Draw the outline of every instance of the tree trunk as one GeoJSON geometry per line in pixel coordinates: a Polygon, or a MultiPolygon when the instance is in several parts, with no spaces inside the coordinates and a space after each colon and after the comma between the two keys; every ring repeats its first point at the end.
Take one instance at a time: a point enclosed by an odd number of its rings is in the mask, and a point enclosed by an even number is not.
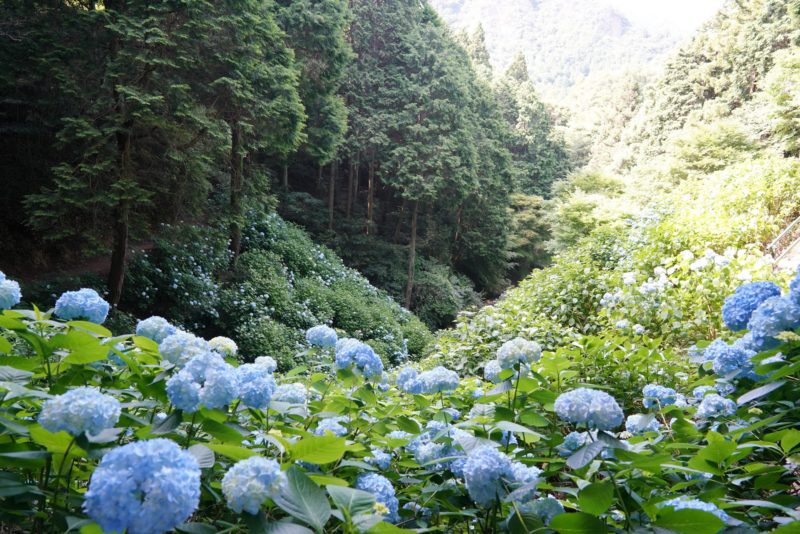
{"type": "Polygon", "coordinates": [[[328,192],[328,204],[329,212],[328,229],[333,231],[334,215],[335,191],[336,175],[335,175],[337,168],[336,162],[332,161],[330,167],[330,172],[328,192]]]}
{"type": "Polygon", "coordinates": [[[351,216],[351,212],[353,196],[353,188],[355,168],[354,164],[351,162],[349,163],[348,182],[347,194],[346,207],[346,216],[348,220],[351,216]]]}
{"type": "Polygon", "coordinates": [[[418,208],[418,201],[414,201],[414,206],[412,214],[411,229],[411,236],[409,246],[409,248],[407,282],[405,296],[405,305],[406,309],[410,309],[411,305],[414,283],[416,252],[418,208]]]}
{"type": "Polygon", "coordinates": [[[283,189],[284,191],[288,191],[289,187],[288,176],[288,164],[284,164],[283,166],[282,183],[283,189]]]}
{"type": "MultiPolygon", "coordinates": [[[[120,301],[124,284],[129,233],[130,200],[124,191],[115,210],[115,218],[113,228],[113,238],[111,262],[107,281],[110,297],[110,304],[116,308],[120,301]]],[[[123,184],[133,179],[131,175],[131,130],[133,126],[133,121],[129,120],[124,123],[123,130],[116,134],[117,146],[119,154],[119,182],[123,184]]]]}
{"type": "Polygon", "coordinates": [[[353,197],[352,202],[354,208],[357,203],[358,197],[358,193],[360,185],[360,162],[356,160],[355,167],[355,177],[354,182],[353,197]]]}
{"type": "Polygon", "coordinates": [[[318,167],[318,174],[317,178],[316,189],[318,193],[321,193],[322,182],[323,178],[323,168],[321,164],[319,164],[318,167]]]}
{"type": "Polygon", "coordinates": [[[394,232],[393,241],[395,244],[399,243],[400,235],[401,230],[404,217],[404,213],[407,205],[407,198],[402,199],[401,207],[399,212],[398,219],[394,232]]]}
{"type": "Polygon", "coordinates": [[[234,120],[231,124],[230,185],[231,240],[230,249],[232,253],[232,266],[236,266],[241,247],[241,239],[242,233],[241,222],[243,179],[243,160],[241,152],[241,133],[238,121],[234,120]]]}
{"type": "Polygon", "coordinates": [[[374,162],[370,160],[368,171],[368,185],[367,208],[367,213],[366,234],[371,235],[373,217],[374,201],[374,179],[375,169],[374,162]]]}

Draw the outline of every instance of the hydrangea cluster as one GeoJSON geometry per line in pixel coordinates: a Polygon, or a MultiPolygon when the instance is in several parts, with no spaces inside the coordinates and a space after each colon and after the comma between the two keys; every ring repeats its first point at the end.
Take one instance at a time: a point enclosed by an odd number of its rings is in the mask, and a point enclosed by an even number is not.
{"type": "Polygon", "coordinates": [[[392,523],[397,522],[399,518],[398,513],[399,502],[395,495],[395,490],[391,483],[388,479],[381,475],[373,473],[359,475],[356,481],[355,488],[370,493],[375,496],[376,502],[385,506],[388,510],[385,520],[392,523]]]}
{"type": "Polygon", "coordinates": [[[705,385],[703,386],[699,386],[693,389],[692,394],[695,400],[699,401],[703,399],[707,393],[712,392],[719,393],[714,386],[705,385]]]}
{"type": "Polygon", "coordinates": [[[225,497],[229,508],[238,513],[244,511],[250,514],[257,514],[264,501],[279,492],[285,481],[285,475],[282,471],[277,461],[259,456],[252,456],[233,465],[227,472],[222,480],[222,491],[225,497]]]}
{"type": "Polygon", "coordinates": [[[250,364],[244,364],[236,368],[237,381],[239,386],[238,393],[240,399],[243,404],[252,408],[262,409],[267,407],[277,386],[272,373],[267,366],[254,363],[250,364]]]}
{"type": "Polygon", "coordinates": [[[344,436],[348,433],[348,429],[341,424],[348,421],[347,417],[340,416],[338,417],[332,417],[321,419],[316,428],[313,434],[320,436],[324,435],[328,432],[340,437],[344,436]]]}
{"type": "Polygon", "coordinates": [[[552,520],[555,516],[565,512],[563,505],[555,498],[549,496],[541,498],[519,505],[520,512],[524,514],[531,514],[538,517],[544,525],[549,525],[552,520]]]}
{"type": "Polygon", "coordinates": [[[172,325],[165,319],[159,316],[152,316],[146,319],[141,320],[137,323],[136,330],[136,334],[147,338],[157,343],[160,343],[170,336],[177,333],[178,329],[172,325]]]}
{"type": "Polygon", "coordinates": [[[370,346],[360,341],[350,338],[344,338],[336,341],[336,354],[335,361],[337,368],[344,369],[353,367],[358,372],[368,379],[380,378],[384,370],[383,363],[380,358],[370,346]]]}
{"type": "Polygon", "coordinates": [[[696,412],[696,417],[703,419],[731,416],[736,412],[736,403],[717,394],[709,394],[704,396],[696,412]]]}
{"type": "Polygon", "coordinates": [[[602,430],[612,430],[620,426],[623,420],[623,412],[614,398],[605,392],[593,389],[583,388],[579,388],[562,394],[556,400],[554,406],[556,414],[563,420],[576,424],[585,424],[591,428],[602,430]]]}
{"type": "Polygon", "coordinates": [[[560,456],[567,457],[571,455],[589,442],[590,437],[587,432],[581,432],[573,431],[565,437],[562,443],[556,448],[560,456]]]}
{"type": "Polygon", "coordinates": [[[764,301],[753,313],[748,324],[751,348],[758,352],[774,348],[783,343],[776,338],[781,332],[794,330],[800,326],[800,304],[791,299],[791,295],[784,297],[772,297],[764,301]]]}
{"type": "Polygon", "coordinates": [[[418,374],[415,369],[408,367],[404,369],[398,374],[397,381],[398,388],[403,391],[412,394],[432,394],[447,391],[451,391],[457,388],[459,384],[459,378],[457,373],[442,366],[438,366],[430,370],[418,374]]]}
{"type": "Polygon", "coordinates": [[[679,497],[659,503],[661,507],[671,507],[676,511],[686,509],[690,509],[704,511],[713,514],[726,523],[731,522],[731,518],[727,513],[720,509],[714,504],[686,497],[679,497]]]}
{"type": "Polygon", "coordinates": [[[739,340],[731,345],[719,339],[717,339],[707,346],[704,353],[704,360],[712,362],[712,366],[715,373],[722,377],[734,378],[739,377],[753,377],[753,365],[750,358],[757,353],[746,348],[744,343],[739,340]]]}
{"type": "Polygon", "coordinates": [[[308,390],[303,384],[299,383],[280,384],[273,393],[272,397],[272,401],[293,404],[305,404],[308,396],[308,390]]]}
{"type": "Polygon", "coordinates": [[[365,460],[368,464],[372,465],[382,470],[388,469],[391,463],[392,455],[378,448],[373,447],[371,450],[371,456],[366,457],[365,460]]]}
{"type": "Polygon", "coordinates": [[[239,385],[237,372],[231,365],[225,362],[219,354],[212,352],[206,352],[193,357],[184,367],[167,381],[167,393],[171,402],[178,408],[189,413],[197,411],[202,404],[210,409],[221,408],[229,404],[238,394],[239,385]]]}
{"type": "Polygon", "coordinates": [[[194,357],[212,351],[207,341],[190,333],[182,331],[179,331],[166,337],[159,345],[159,351],[163,358],[179,367],[183,366],[194,357]]]}
{"type": "Polygon", "coordinates": [[[104,322],[110,309],[110,305],[93,289],[83,288],[77,291],[69,291],[62,294],[58,299],[55,306],[55,313],[60,319],[69,320],[84,319],[94,323],[101,324],[104,322]]]}
{"type": "Polygon", "coordinates": [[[336,331],[332,328],[325,325],[319,325],[308,329],[305,334],[305,338],[308,343],[312,345],[324,348],[330,348],[336,346],[338,339],[336,331]]]}
{"type": "Polygon", "coordinates": [[[224,357],[235,357],[238,351],[238,346],[232,339],[222,336],[211,338],[208,343],[210,348],[224,357]]]}
{"type": "Polygon", "coordinates": [[[642,389],[643,397],[643,405],[647,408],[662,408],[674,404],[677,399],[677,393],[674,389],[654,384],[648,384],[642,389]]]}
{"type": "Polygon", "coordinates": [[[85,495],[84,510],[106,532],[123,532],[155,534],[166,532],[185,522],[198,506],[200,495],[200,469],[195,458],[171,441],[164,438],[130,443],[114,449],[104,455],[91,477],[88,491],[85,495]]]}
{"type": "Polygon", "coordinates": [[[74,436],[86,433],[95,435],[106,429],[111,428],[117,423],[121,413],[121,405],[114,397],[101,393],[97,388],[89,387],[78,387],[46,401],[38,418],[39,423],[46,429],[51,432],[65,431],[74,436]]]}
{"type": "Polygon", "coordinates": [[[6,278],[5,274],[0,270],[0,310],[10,309],[21,301],[21,292],[19,284],[15,281],[6,278]]]}
{"type": "Polygon", "coordinates": [[[494,383],[500,382],[500,378],[499,376],[502,371],[502,369],[499,362],[495,359],[489,361],[484,364],[484,376],[487,381],[494,383]]]}
{"type": "Polygon", "coordinates": [[[659,421],[651,414],[635,414],[627,417],[625,425],[626,431],[632,434],[636,435],[648,432],[658,431],[660,427],[659,421]]]}
{"type": "Polygon", "coordinates": [[[725,324],[728,328],[734,332],[744,330],[747,326],[753,313],[763,302],[772,297],[779,296],[781,293],[780,287],[772,282],[761,281],[747,283],[738,287],[734,293],[725,299],[722,309],[722,317],[725,324]]]}
{"type": "Polygon", "coordinates": [[[504,343],[497,351],[497,361],[502,369],[511,369],[518,365],[527,365],[540,360],[542,350],[539,344],[535,342],[526,340],[520,337],[518,337],[504,343]]]}
{"type": "Polygon", "coordinates": [[[262,366],[267,368],[268,372],[273,373],[277,370],[277,363],[275,359],[269,356],[258,356],[254,361],[255,364],[262,366]]]}
{"type": "Polygon", "coordinates": [[[510,458],[493,447],[481,447],[468,455],[463,469],[465,485],[472,500],[479,505],[487,507],[492,505],[497,498],[505,498],[507,485],[515,485],[534,486],[533,488],[523,489],[523,493],[529,495],[538,481],[541,471],[534,467],[528,467],[518,462],[512,462],[510,458]]]}

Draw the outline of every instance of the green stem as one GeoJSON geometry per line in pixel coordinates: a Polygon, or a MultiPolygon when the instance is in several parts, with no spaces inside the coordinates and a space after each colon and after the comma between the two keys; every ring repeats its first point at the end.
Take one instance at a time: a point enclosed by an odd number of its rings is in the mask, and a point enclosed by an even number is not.
{"type": "Polygon", "coordinates": [[[194,431],[194,427],[196,419],[197,412],[194,412],[192,416],[192,417],[189,428],[187,431],[187,437],[185,447],[187,447],[188,448],[190,444],[193,437],[194,431]]]}

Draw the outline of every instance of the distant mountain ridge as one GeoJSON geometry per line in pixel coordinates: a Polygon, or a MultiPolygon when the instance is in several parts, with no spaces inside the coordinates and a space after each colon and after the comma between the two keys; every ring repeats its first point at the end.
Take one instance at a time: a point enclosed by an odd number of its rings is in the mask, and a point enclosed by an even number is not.
{"type": "Polygon", "coordinates": [[[634,24],[620,12],[596,0],[470,0],[429,0],[431,4],[452,28],[472,32],[480,23],[484,28],[487,46],[495,69],[504,71],[518,50],[524,52],[532,79],[539,90],[550,99],[561,100],[567,93],[569,88],[592,74],[623,72],[659,64],[678,42],[678,37],[667,33],[653,33],[634,24]]]}

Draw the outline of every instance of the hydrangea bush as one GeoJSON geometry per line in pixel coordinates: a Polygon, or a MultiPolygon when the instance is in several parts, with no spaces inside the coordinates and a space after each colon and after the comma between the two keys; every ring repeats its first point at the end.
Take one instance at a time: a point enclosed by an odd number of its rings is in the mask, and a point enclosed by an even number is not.
{"type": "MultiPolygon", "coordinates": [[[[3,501],[0,520],[23,531],[138,532],[483,532],[723,532],[797,532],[798,506],[800,335],[800,319],[790,308],[800,297],[800,280],[787,289],[749,307],[748,332],[720,331],[723,338],[673,367],[657,358],[662,351],[640,339],[617,337],[614,344],[592,335],[563,346],[541,349],[535,336],[505,339],[493,352],[475,354],[487,365],[459,372],[447,367],[386,367],[376,351],[359,339],[344,338],[331,348],[331,334],[321,327],[313,331],[316,364],[278,372],[276,360],[266,355],[242,365],[227,340],[208,342],[154,316],[140,322],[134,334],[115,335],[97,323],[61,320],[51,311],[11,308],[0,313],[0,454],[3,501]],[[728,373],[726,348],[738,345],[748,347],[736,353],[739,371],[728,373]],[[606,375],[592,372],[608,366],[606,375]]],[[[681,354],[669,354],[665,360],[681,360],[681,354]]]]}

